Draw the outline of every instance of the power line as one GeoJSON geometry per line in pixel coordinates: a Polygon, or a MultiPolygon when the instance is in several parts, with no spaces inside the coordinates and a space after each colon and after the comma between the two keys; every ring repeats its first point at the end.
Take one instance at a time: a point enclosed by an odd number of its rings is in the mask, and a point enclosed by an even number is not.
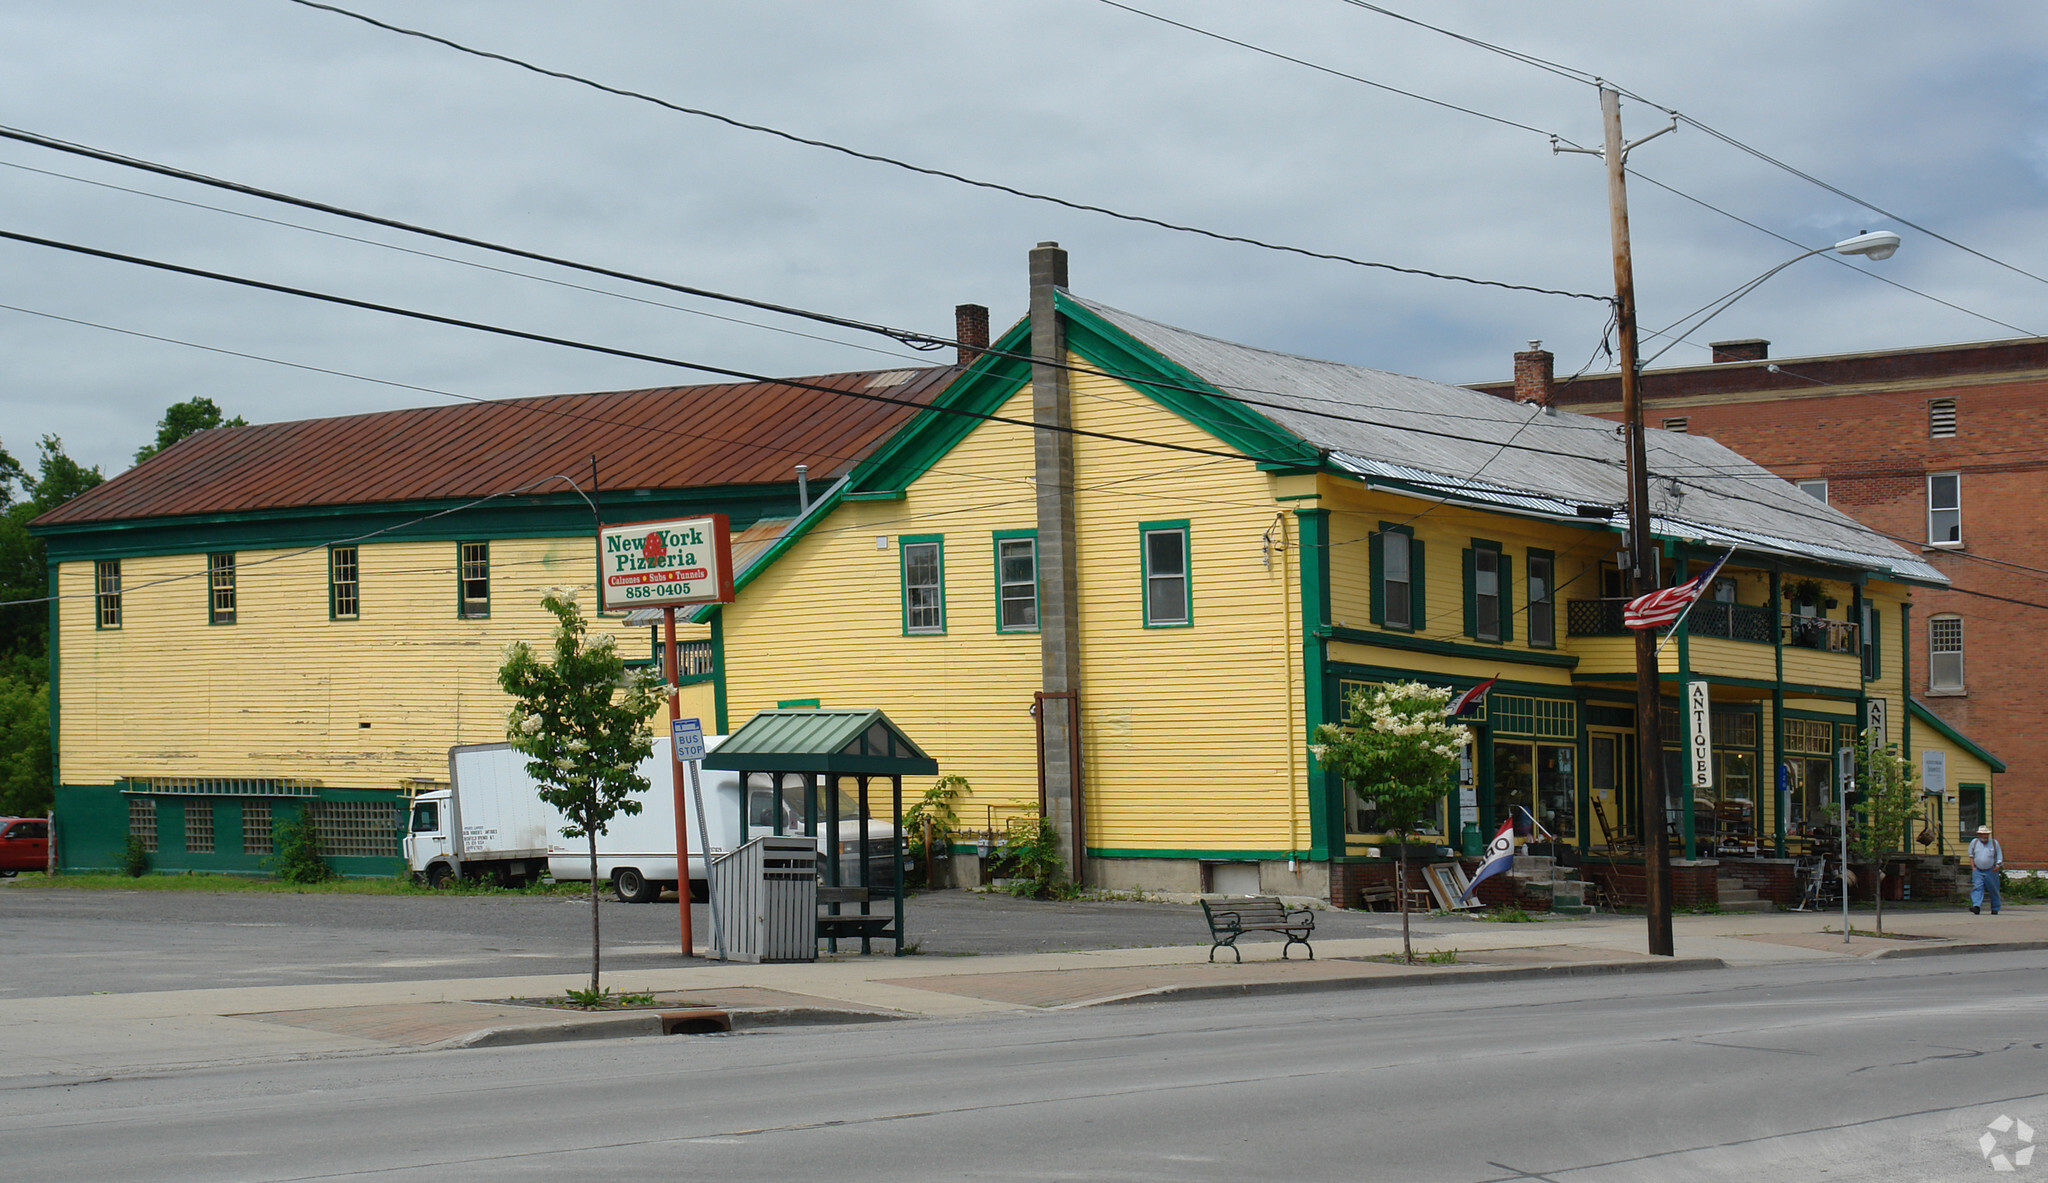
{"type": "Polygon", "coordinates": [[[397,35],[416,38],[463,53],[632,100],[648,103],[673,112],[714,121],[736,128],[919,174],[1043,203],[1179,233],[1344,264],[1485,287],[1606,302],[1607,296],[1480,278],[1368,260],[1197,227],[1028,190],[878,154],[693,107],[492,51],[476,48],[445,37],[385,22],[364,14],[316,0],[288,0],[300,6],[339,15],[397,35]]]}
{"type": "Polygon", "coordinates": [[[1607,87],[1654,108],[1724,144],[1854,204],[2016,274],[2047,284],[2048,278],[1980,251],[1801,169],[1685,113],[1597,75],[1530,54],[1461,34],[1405,15],[1364,0],[1344,0],[1350,5],[1416,26],[1583,84],[1607,87]]]}
{"type": "MultiPolygon", "coordinates": [[[[947,337],[752,299],[603,267],[398,220],[228,180],[14,128],[0,125],[0,138],[9,138],[49,149],[302,208],[486,250],[719,301],[723,301],[877,334],[921,349],[951,347],[973,350],[1011,360],[1041,362],[1029,354],[1000,350],[985,344],[969,344],[947,337]]],[[[1219,393],[1251,406],[1270,407],[1275,405],[1241,398],[1230,393],[1279,395],[1283,392],[1244,387],[1199,388],[1058,360],[1044,359],[1044,363],[1072,373],[1102,376],[1128,382],[1138,380],[1156,388],[1206,395],[1219,393]]],[[[1304,413],[1320,415],[1340,421],[1373,422],[1355,417],[1304,409],[1304,413]]],[[[1346,408],[1397,411],[1403,408],[1345,402],[1346,408]]],[[[406,248],[336,235],[438,259],[445,256],[410,251],[406,248]]],[[[1314,396],[1302,396],[1302,402],[1334,402],[1314,396]]],[[[1443,417],[1490,421],[1486,417],[1449,415],[1443,417]]],[[[528,273],[507,271],[507,275],[524,275],[528,273]]],[[[659,308],[675,306],[654,302],[659,308]]],[[[306,228],[313,233],[330,233],[306,228]]],[[[548,283],[554,281],[528,276],[548,283]]]]}
{"type": "Polygon", "coordinates": [[[1551,132],[1507,118],[1373,80],[1173,19],[1113,0],[1098,0],[1107,6],[1273,58],[1424,103],[1475,117],[1508,127],[1548,137],[1553,136],[1569,144],[1570,140],[1551,132]]]}
{"type": "Polygon", "coordinates": [[[844,397],[937,412],[1072,435],[1230,459],[1259,461],[1259,456],[1092,431],[931,404],[864,391],[843,390],[812,383],[533,332],[415,310],[197,268],[0,229],[0,238],[143,267],[348,307],[511,338],[749,381],[783,385],[844,397]]]}

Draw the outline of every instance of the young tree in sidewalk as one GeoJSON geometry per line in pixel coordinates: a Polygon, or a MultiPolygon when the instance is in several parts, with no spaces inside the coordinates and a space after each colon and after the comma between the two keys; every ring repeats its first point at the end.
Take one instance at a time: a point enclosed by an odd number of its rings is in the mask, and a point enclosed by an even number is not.
{"type": "Polygon", "coordinates": [[[596,839],[617,814],[637,815],[643,806],[634,797],[650,788],[637,767],[653,750],[647,721],[665,701],[666,689],[654,674],[627,676],[612,635],[591,636],[572,592],[550,590],[542,605],[557,618],[551,661],[545,661],[523,640],[507,647],[499,675],[500,685],[516,699],[507,721],[510,746],[530,757],[527,768],[539,785],[539,796],[570,820],[562,835],[588,839],[592,936],[591,995],[599,994],[601,955],[596,839]]]}
{"type": "Polygon", "coordinates": [[[1875,931],[1881,936],[1884,868],[1889,858],[1907,849],[1909,825],[1920,816],[1921,803],[1916,771],[1900,755],[1896,746],[1880,743],[1868,729],[1860,734],[1855,748],[1858,802],[1852,809],[1850,836],[1852,847],[1875,867],[1877,882],[1874,889],[1875,931]]]}
{"type": "Polygon", "coordinates": [[[1444,717],[1451,690],[1413,682],[1368,686],[1352,698],[1345,724],[1318,726],[1311,749],[1323,768],[1352,783],[1361,798],[1373,801],[1398,845],[1398,899],[1402,918],[1404,961],[1413,962],[1407,900],[1407,845],[1414,832],[1435,815],[1441,801],[1454,782],[1464,730],[1444,717]]]}

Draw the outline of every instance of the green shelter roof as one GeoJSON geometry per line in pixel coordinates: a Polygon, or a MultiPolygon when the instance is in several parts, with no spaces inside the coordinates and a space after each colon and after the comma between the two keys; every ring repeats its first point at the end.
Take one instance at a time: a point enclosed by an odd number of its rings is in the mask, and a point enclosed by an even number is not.
{"type": "Polygon", "coordinates": [[[705,769],[745,772],[810,772],[876,776],[894,776],[937,773],[937,761],[925,753],[878,709],[795,709],[762,711],[725,739],[702,763],[705,769]]]}

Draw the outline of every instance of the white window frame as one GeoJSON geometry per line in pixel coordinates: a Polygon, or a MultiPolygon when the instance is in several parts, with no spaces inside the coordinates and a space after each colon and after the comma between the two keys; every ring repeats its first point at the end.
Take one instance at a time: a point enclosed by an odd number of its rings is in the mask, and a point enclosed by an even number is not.
{"type": "Polygon", "coordinates": [[[1502,612],[1503,599],[1500,574],[1501,550],[1488,546],[1474,546],[1473,551],[1473,577],[1474,635],[1477,640],[1496,642],[1501,640],[1503,631],[1502,612]],[[1491,570],[1486,569],[1485,564],[1490,560],[1491,570]],[[1489,611],[1491,618],[1489,629],[1489,611]]]}
{"type": "Polygon", "coordinates": [[[1928,541],[1931,546],[1961,546],[1962,542],[1960,531],[1961,515],[1960,474],[1955,472],[1928,473],[1926,484],[1928,541]],[[1951,482],[1952,500],[1945,504],[1937,504],[1937,482],[1951,482]],[[1952,533],[1954,537],[1943,537],[1944,533],[1952,533]]]}
{"type": "Polygon", "coordinates": [[[1964,654],[1964,631],[1962,617],[1952,614],[1931,616],[1928,621],[1928,690],[1931,695],[1960,695],[1966,693],[1964,654]],[[1937,642],[1952,639],[1952,648],[1937,648],[1937,642]]]}
{"type": "Polygon", "coordinates": [[[1416,627],[1412,611],[1412,537],[1404,531],[1387,530],[1382,533],[1381,569],[1382,575],[1381,601],[1382,605],[1382,622],[1385,627],[1412,630],[1416,627]]]}
{"type": "Polygon", "coordinates": [[[1829,504],[1829,488],[1827,479],[1810,479],[1797,482],[1799,490],[1823,504],[1829,504]]]}
{"type": "Polygon", "coordinates": [[[999,632],[1036,633],[1039,629],[1039,607],[1037,541],[1035,534],[1006,534],[995,537],[995,552],[997,595],[997,627],[999,632]],[[1009,563],[1020,554],[1028,559],[1029,577],[1022,579],[1010,579],[1005,572],[1009,563]]]}

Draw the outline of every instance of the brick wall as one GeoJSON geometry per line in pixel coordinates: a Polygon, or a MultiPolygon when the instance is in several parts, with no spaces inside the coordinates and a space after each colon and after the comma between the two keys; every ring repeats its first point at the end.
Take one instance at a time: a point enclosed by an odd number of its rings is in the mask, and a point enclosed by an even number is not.
{"type": "MultiPolygon", "coordinates": [[[[1952,590],[1916,589],[1909,637],[1914,694],[1950,725],[1997,756],[2009,767],[1995,781],[1990,809],[2009,861],[2014,867],[2048,868],[2048,728],[2039,724],[2048,714],[2048,612],[2030,605],[2048,603],[2048,532],[2038,527],[2039,507],[2048,503],[2048,338],[1780,360],[1774,373],[1764,361],[1692,366],[1644,375],[1645,418],[1687,417],[1689,434],[1709,436],[1791,480],[1827,479],[1830,502],[1936,566],[1953,581],[1952,590]],[[1928,683],[1928,620],[1951,613],[1964,621],[1964,693],[1931,695],[1928,683]],[[1962,547],[1927,548],[1927,473],[1960,474],[1962,547]],[[1955,436],[1931,438],[1928,403],[1935,398],[1955,400],[1955,436]]],[[[1612,375],[1590,375],[1556,391],[1560,407],[1619,418],[1618,382],[1612,375]]],[[[1885,652],[1898,652],[1900,622],[1885,620],[1885,652]]],[[[1952,806],[1946,815],[1948,850],[1962,846],[1952,806]]],[[[1478,389],[1513,398],[1512,383],[1494,383],[1478,389]]],[[[1904,720],[1903,704],[1893,704],[1893,720],[1904,720]]]]}
{"type": "Polygon", "coordinates": [[[1721,877],[1740,882],[1744,887],[1755,890],[1759,897],[1787,907],[1798,902],[1800,886],[1797,873],[1797,861],[1792,859],[1723,859],[1718,872],[1721,877]]]}

